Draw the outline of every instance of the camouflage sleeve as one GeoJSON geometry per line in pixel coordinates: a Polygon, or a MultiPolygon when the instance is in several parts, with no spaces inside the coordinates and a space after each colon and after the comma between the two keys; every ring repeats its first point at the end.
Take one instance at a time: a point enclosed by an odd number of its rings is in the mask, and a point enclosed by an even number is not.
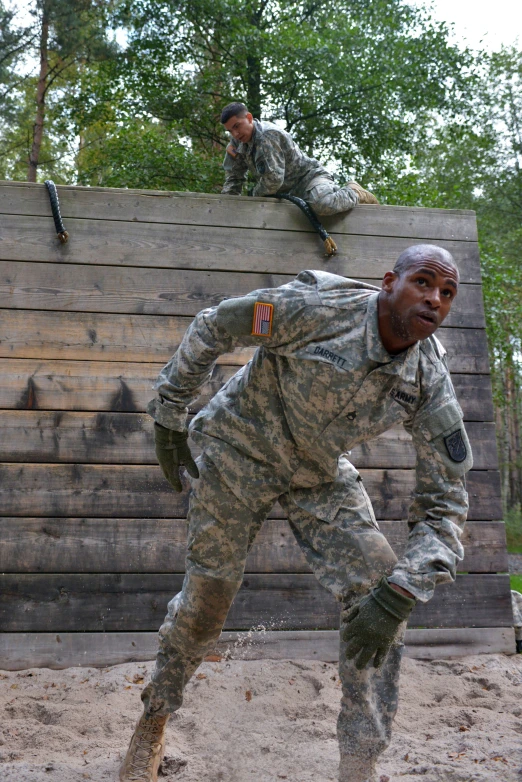
{"type": "Polygon", "coordinates": [[[406,551],[394,568],[390,581],[399,585],[411,592],[419,601],[426,602],[432,597],[436,584],[455,581],[457,565],[462,560],[464,552],[460,539],[468,510],[468,497],[465,487],[465,473],[472,467],[472,456],[468,438],[463,423],[461,409],[456,399],[450,379],[448,374],[435,394],[418,412],[406,428],[411,432],[417,456],[416,467],[416,485],[408,518],[410,530],[406,551]]]}
{"type": "Polygon", "coordinates": [[[230,194],[241,195],[243,186],[245,181],[248,168],[243,156],[237,150],[237,145],[233,140],[228,146],[225,155],[223,166],[226,175],[224,184],[221,193],[224,194],[230,194]]]}
{"type": "Polygon", "coordinates": [[[284,137],[276,132],[266,132],[263,137],[262,146],[258,151],[256,157],[256,169],[260,178],[253,190],[253,195],[258,196],[273,195],[281,189],[284,183],[286,162],[284,148],[283,149],[284,137]]]}
{"type": "Polygon", "coordinates": [[[254,291],[246,296],[223,301],[216,307],[203,310],[197,315],[185,334],[174,356],[162,370],[154,387],[158,392],[158,397],[149,403],[147,411],[158,423],[168,428],[179,431],[185,429],[187,424],[187,407],[197,399],[202,388],[211,377],[212,371],[219,356],[237,347],[278,346],[292,341],[300,329],[304,311],[310,299],[301,289],[306,287],[295,281],[278,288],[254,291]]]}

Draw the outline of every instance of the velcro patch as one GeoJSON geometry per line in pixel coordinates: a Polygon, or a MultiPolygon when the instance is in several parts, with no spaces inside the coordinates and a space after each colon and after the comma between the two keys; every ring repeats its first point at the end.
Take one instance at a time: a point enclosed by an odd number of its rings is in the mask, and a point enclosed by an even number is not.
{"type": "Polygon", "coordinates": [[[261,176],[265,174],[266,170],[266,167],[264,161],[260,161],[256,163],[256,169],[257,171],[261,176]]]}
{"type": "Polygon", "coordinates": [[[462,435],[462,430],[458,428],[458,430],[443,438],[449,455],[452,460],[457,463],[463,462],[467,456],[467,448],[462,435]]]}
{"type": "Polygon", "coordinates": [[[236,158],[238,151],[237,147],[231,143],[227,146],[226,151],[232,158],[236,158]]]}
{"type": "Polygon", "coordinates": [[[252,327],[252,335],[257,336],[270,337],[272,333],[272,326],[274,306],[272,304],[256,302],[254,308],[252,327]]]}

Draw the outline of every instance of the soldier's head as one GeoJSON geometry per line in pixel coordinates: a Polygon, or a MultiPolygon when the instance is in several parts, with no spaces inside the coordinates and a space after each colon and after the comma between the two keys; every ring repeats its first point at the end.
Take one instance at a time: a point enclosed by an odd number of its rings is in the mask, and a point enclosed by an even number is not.
{"type": "Polygon", "coordinates": [[[221,117],[221,122],[234,139],[247,144],[251,139],[255,128],[253,115],[248,110],[244,104],[239,102],[234,102],[229,104],[222,110],[221,117]]]}
{"type": "Polygon", "coordinates": [[[390,353],[397,353],[418,341],[430,337],[442,323],[448,314],[458,291],[459,281],[459,272],[451,254],[439,246],[426,244],[409,247],[400,255],[392,271],[386,272],[383,279],[382,290],[379,296],[379,329],[384,346],[390,353]]]}

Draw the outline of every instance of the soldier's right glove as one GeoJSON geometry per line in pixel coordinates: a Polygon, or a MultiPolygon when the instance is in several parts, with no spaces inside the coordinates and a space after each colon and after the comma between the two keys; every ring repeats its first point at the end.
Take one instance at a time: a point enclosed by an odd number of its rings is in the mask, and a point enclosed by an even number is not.
{"type": "Polygon", "coordinates": [[[181,432],[168,429],[157,423],[154,423],[154,431],[156,455],[164,476],[175,491],[182,492],[183,489],[179,473],[180,467],[184,466],[189,474],[194,478],[199,478],[199,472],[196,464],[192,456],[187,442],[188,438],[188,432],[181,432]]]}
{"type": "Polygon", "coordinates": [[[380,667],[387,655],[397,635],[401,623],[407,620],[417,601],[401,594],[392,588],[384,576],[376,588],[372,589],[368,595],[364,596],[348,615],[345,620],[348,624],[343,634],[343,639],[348,645],[346,651],[347,660],[355,658],[355,667],[360,670],[366,666],[372,658],[374,667],[380,667]]]}

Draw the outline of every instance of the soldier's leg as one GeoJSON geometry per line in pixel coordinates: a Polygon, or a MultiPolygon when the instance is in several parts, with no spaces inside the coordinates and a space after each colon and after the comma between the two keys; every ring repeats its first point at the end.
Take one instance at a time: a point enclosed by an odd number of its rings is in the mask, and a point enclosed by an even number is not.
{"type": "MultiPolygon", "coordinates": [[[[306,558],[320,582],[342,602],[344,608],[348,609],[384,575],[391,573],[396,561],[395,554],[378,528],[368,496],[356,471],[347,467],[336,482],[316,492],[316,510],[304,491],[301,497],[285,495],[280,501],[287,507],[289,520],[295,536],[306,558]]],[[[370,668],[358,671],[352,660],[346,660],[344,642],[340,644],[339,670],[343,691],[337,729],[340,753],[339,781],[344,782],[366,782],[373,779],[377,758],[390,742],[392,722],[397,708],[399,670],[402,651],[402,634],[380,669],[370,668]]]]}
{"type": "Polygon", "coordinates": [[[188,546],[185,577],[182,591],[175,604],[171,601],[167,615],[159,633],[159,649],[151,682],[141,694],[146,711],[159,715],[171,713],[181,707],[184,687],[203,659],[218,639],[229,609],[242,580],[246,556],[254,531],[258,530],[268,509],[255,513],[237,499],[221,480],[217,469],[210,460],[200,459],[198,463],[200,476],[190,500],[188,546]]]}
{"type": "Polygon", "coordinates": [[[377,198],[353,181],[344,187],[340,187],[330,178],[324,176],[315,178],[302,197],[306,200],[317,214],[321,216],[335,214],[351,210],[356,204],[378,204],[377,198]]]}

